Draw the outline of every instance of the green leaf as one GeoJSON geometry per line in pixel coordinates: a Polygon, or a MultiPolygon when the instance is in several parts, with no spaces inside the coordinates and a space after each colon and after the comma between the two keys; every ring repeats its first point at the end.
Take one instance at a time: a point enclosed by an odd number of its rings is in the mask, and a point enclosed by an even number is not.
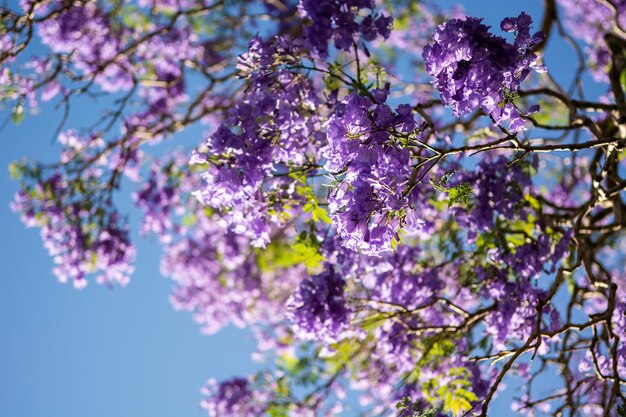
{"type": "Polygon", "coordinates": [[[97,254],[94,252],[93,252],[90,260],[89,261],[89,271],[94,272],[96,267],[97,258],[97,254]]]}
{"type": "Polygon", "coordinates": [[[572,274],[568,273],[565,274],[568,292],[569,294],[573,294],[576,287],[576,283],[574,278],[572,274]]]}
{"type": "Polygon", "coordinates": [[[468,141],[477,140],[491,139],[495,139],[499,137],[498,135],[492,128],[488,127],[484,127],[476,130],[468,137],[468,141]]]}
{"type": "Polygon", "coordinates": [[[463,183],[455,187],[448,189],[448,206],[450,206],[458,203],[462,203],[463,205],[467,205],[470,196],[474,191],[472,187],[467,183],[463,183]]]}
{"type": "Polygon", "coordinates": [[[13,179],[19,179],[22,177],[24,168],[22,164],[18,161],[13,161],[15,162],[10,163],[8,168],[10,177],[13,179]]]}
{"type": "Polygon", "coordinates": [[[389,313],[377,312],[371,316],[364,319],[361,323],[360,327],[366,331],[370,331],[382,326],[389,317],[389,313]]]}
{"type": "MultiPolygon", "coordinates": [[[[312,221],[316,223],[323,222],[329,224],[333,223],[325,209],[319,206],[317,198],[312,188],[307,184],[303,184],[296,187],[297,192],[306,198],[306,202],[303,206],[303,211],[311,214],[312,221]]],[[[306,180],[304,177],[303,179],[305,182],[306,180]]]]}
{"type": "Polygon", "coordinates": [[[24,119],[25,118],[23,110],[23,106],[22,104],[18,104],[18,105],[14,107],[12,111],[12,115],[11,119],[12,121],[15,125],[19,125],[24,119]]]}
{"type": "Polygon", "coordinates": [[[478,397],[470,390],[472,385],[470,380],[471,374],[467,368],[457,367],[450,370],[448,374],[455,379],[444,384],[437,378],[433,378],[423,385],[423,392],[426,400],[431,403],[441,403],[443,412],[455,415],[459,415],[471,409],[471,402],[478,401],[478,397]]]}
{"type": "Polygon", "coordinates": [[[289,411],[287,410],[287,406],[284,404],[273,404],[269,406],[267,410],[267,415],[268,413],[270,417],[289,417],[289,411]]]}
{"type": "Polygon", "coordinates": [[[324,77],[324,79],[325,88],[329,91],[338,90],[341,86],[342,85],[340,79],[330,74],[324,77]]]}
{"type": "Polygon", "coordinates": [[[272,404],[268,407],[267,412],[270,417],[288,417],[289,413],[288,412],[287,406],[284,404],[272,404]]]}
{"type": "Polygon", "coordinates": [[[328,214],[326,210],[322,208],[316,203],[311,202],[309,203],[305,203],[303,207],[303,211],[306,212],[311,213],[311,217],[314,222],[318,223],[321,221],[328,224],[332,224],[332,221],[328,214]]]}
{"type": "Polygon", "coordinates": [[[323,269],[322,264],[325,260],[325,258],[320,252],[320,244],[311,233],[302,232],[298,237],[292,248],[296,254],[296,259],[305,266],[310,274],[316,274],[321,273],[323,269]]]}
{"type": "Polygon", "coordinates": [[[525,195],[525,200],[529,203],[532,208],[536,210],[540,210],[541,208],[541,204],[539,200],[530,194],[526,194],[528,195],[525,195]]]}
{"type": "Polygon", "coordinates": [[[448,188],[446,185],[453,174],[452,172],[441,177],[437,183],[430,179],[430,184],[438,191],[447,193],[448,197],[446,201],[448,206],[449,207],[455,204],[460,203],[468,206],[469,198],[474,191],[470,184],[466,182],[453,187],[448,188]]]}
{"type": "Polygon", "coordinates": [[[279,367],[283,369],[289,374],[297,374],[300,369],[300,363],[299,359],[295,356],[287,353],[285,353],[277,359],[279,367]]]}
{"type": "Polygon", "coordinates": [[[506,235],[506,240],[509,245],[513,247],[517,247],[522,246],[525,242],[525,237],[523,234],[519,233],[511,233],[506,235]]]}
{"type": "Polygon", "coordinates": [[[257,263],[262,272],[271,272],[281,268],[288,268],[302,263],[307,269],[310,274],[316,274],[322,272],[322,264],[326,259],[320,252],[320,244],[312,234],[303,231],[296,239],[292,246],[283,242],[271,242],[265,249],[257,251],[257,263]]]}
{"type": "Polygon", "coordinates": [[[404,30],[408,29],[411,21],[410,17],[411,16],[407,13],[396,19],[394,17],[393,26],[394,30],[404,30]]]}
{"type": "Polygon", "coordinates": [[[281,268],[288,268],[298,264],[299,262],[293,249],[287,244],[283,242],[271,242],[264,250],[257,250],[257,263],[261,271],[267,273],[275,271],[281,268]]]}

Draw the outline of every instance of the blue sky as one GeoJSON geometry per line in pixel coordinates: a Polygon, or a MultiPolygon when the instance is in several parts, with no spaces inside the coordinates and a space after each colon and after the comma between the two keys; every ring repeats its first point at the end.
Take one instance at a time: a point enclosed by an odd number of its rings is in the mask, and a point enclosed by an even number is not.
{"type": "MultiPolygon", "coordinates": [[[[214,336],[202,335],[188,313],[175,312],[167,300],[172,283],[159,274],[160,251],[156,242],[137,238],[138,257],[132,282],[125,288],[108,289],[92,283],[84,290],[76,292],[71,285],[60,285],[51,274],[52,262],[43,248],[37,230],[25,228],[8,206],[18,185],[10,180],[6,168],[9,163],[24,156],[51,161],[59,156],[51,138],[61,116],[47,105],[39,115],[29,117],[19,126],[8,125],[0,134],[0,240],[0,417],[82,417],[201,416],[205,414],[199,408],[200,388],[207,378],[247,374],[258,368],[249,357],[254,347],[250,336],[238,329],[228,328],[214,336]]],[[[482,17],[496,29],[503,17],[517,14],[523,9],[533,16],[537,28],[541,21],[541,1],[509,2],[490,0],[463,1],[469,14],[482,17]]],[[[561,44],[550,45],[547,64],[558,77],[565,77],[573,71],[574,65],[569,51],[564,52],[561,44]]],[[[73,114],[67,126],[83,126],[84,117],[91,121],[97,115],[98,105],[85,101],[73,114]]],[[[495,404],[493,416],[510,414],[509,395],[504,395],[495,404]]],[[[190,145],[201,138],[196,131],[186,133],[182,140],[190,145]]],[[[137,212],[131,214],[131,226],[137,231],[137,212]]],[[[7,117],[8,111],[0,109],[0,122],[7,117]]],[[[441,5],[457,3],[444,0],[441,5]]]]}

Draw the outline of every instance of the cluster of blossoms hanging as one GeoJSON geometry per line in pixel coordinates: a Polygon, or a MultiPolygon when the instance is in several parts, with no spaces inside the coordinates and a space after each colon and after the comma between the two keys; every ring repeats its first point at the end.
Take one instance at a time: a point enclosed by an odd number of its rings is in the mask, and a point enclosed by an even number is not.
{"type": "Polygon", "coordinates": [[[537,57],[531,49],[543,39],[544,35],[541,31],[530,36],[531,17],[523,12],[516,18],[505,18],[501,24],[501,29],[506,32],[515,32],[515,41],[512,45],[502,38],[490,33],[489,29],[479,18],[455,19],[449,20],[434,33],[432,45],[427,45],[424,49],[423,56],[428,73],[433,77],[433,84],[441,94],[444,103],[452,108],[455,116],[462,116],[479,107],[492,117],[496,125],[508,119],[512,131],[519,131],[525,128],[524,123],[511,99],[532,70],[545,72],[545,68],[537,63],[537,57]]]}
{"type": "Polygon", "coordinates": [[[0,9],[7,20],[0,28],[0,92],[17,124],[43,101],[56,101],[68,109],[85,94],[110,96],[110,108],[85,134],[59,126],[58,142],[63,147],[59,163],[15,162],[9,170],[22,184],[12,207],[28,226],[39,227],[59,279],[84,288],[92,274],[100,284],[128,284],[134,255],[128,227],[112,199],[125,180],[135,184],[134,201],[143,215],[140,233],[157,235],[164,250],[161,272],[175,283],[170,300],[176,309],[189,310],[204,332],[214,333],[231,324],[250,329],[257,341],[256,358],[266,361],[267,371],[205,385],[202,406],[211,417],[374,415],[427,416],[487,416],[505,378],[517,378],[524,386],[512,405],[521,415],[623,416],[626,379],[626,290],[625,259],[626,121],[624,1],[547,0],[541,32],[533,32],[529,13],[502,19],[498,31],[457,7],[449,12],[427,2],[356,0],[279,1],[141,0],[135,4],[120,2],[23,0],[19,10],[0,9]],[[572,83],[579,91],[571,95],[546,73],[540,57],[555,29],[580,52],[560,20],[565,15],[588,46],[592,75],[604,84],[603,97],[588,100],[583,84],[584,60],[572,83]],[[144,145],[182,139],[182,130],[201,125],[205,138],[194,149],[167,154],[144,145]],[[22,65],[21,55],[36,35],[49,51],[22,65]],[[348,390],[359,392],[360,408],[351,410],[344,399],[348,390]],[[536,389],[542,375],[558,375],[560,382],[536,389]]]}

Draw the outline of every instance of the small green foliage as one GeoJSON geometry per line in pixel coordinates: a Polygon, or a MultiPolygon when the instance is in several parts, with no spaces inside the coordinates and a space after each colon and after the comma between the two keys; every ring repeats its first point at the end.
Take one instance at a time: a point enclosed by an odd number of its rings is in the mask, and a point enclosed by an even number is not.
{"type": "Polygon", "coordinates": [[[25,118],[23,106],[22,104],[19,104],[12,109],[12,114],[11,118],[12,122],[16,125],[19,125],[24,119],[25,118]]]}
{"type": "Polygon", "coordinates": [[[448,197],[446,201],[448,206],[449,207],[455,204],[461,204],[466,206],[468,205],[470,196],[475,192],[469,183],[465,182],[453,187],[447,187],[447,182],[453,174],[445,175],[436,184],[431,178],[430,183],[437,191],[448,193],[448,197]]]}
{"type": "Polygon", "coordinates": [[[626,403],[621,403],[617,408],[617,410],[616,410],[619,417],[626,417],[626,403]]]}
{"type": "Polygon", "coordinates": [[[320,244],[312,233],[302,232],[297,238],[292,248],[295,252],[295,257],[298,261],[300,263],[304,264],[310,274],[317,274],[322,272],[325,258],[320,252],[320,244]]]}
{"type": "Polygon", "coordinates": [[[311,213],[311,217],[313,222],[317,223],[322,222],[330,225],[332,221],[325,209],[319,206],[317,199],[310,186],[306,185],[307,186],[298,186],[297,189],[298,193],[305,196],[307,202],[303,206],[303,211],[307,213],[311,213]]]}
{"type": "Polygon", "coordinates": [[[385,321],[389,319],[391,313],[381,312],[377,312],[372,315],[366,318],[361,322],[360,326],[363,330],[367,331],[371,331],[385,324],[385,321]]]}
{"type": "Polygon", "coordinates": [[[480,253],[484,253],[488,250],[495,247],[495,244],[491,235],[486,233],[478,233],[477,236],[476,240],[476,244],[477,252],[480,253]]]}
{"type": "Polygon", "coordinates": [[[300,353],[296,355],[288,353],[279,356],[277,360],[277,365],[280,370],[288,379],[293,384],[301,386],[306,386],[316,384],[324,373],[326,366],[324,362],[319,360],[317,351],[310,349],[300,349],[300,353]]]}
{"type": "Polygon", "coordinates": [[[524,198],[529,204],[532,208],[538,211],[541,210],[541,202],[536,198],[530,194],[528,194],[524,196],[524,198]]]}
{"type": "Polygon", "coordinates": [[[344,339],[339,342],[329,345],[333,353],[330,357],[324,359],[328,374],[335,374],[344,369],[351,371],[357,371],[362,368],[363,364],[367,363],[370,359],[369,353],[364,347],[369,346],[374,340],[374,336],[370,333],[364,339],[348,338],[344,339]]]}
{"type": "Polygon", "coordinates": [[[276,388],[275,393],[276,393],[278,397],[289,397],[291,392],[290,385],[288,380],[289,379],[284,376],[279,378],[278,378],[276,382],[276,388]]]}
{"type": "Polygon", "coordinates": [[[268,214],[271,216],[275,216],[281,219],[281,221],[286,222],[290,220],[291,216],[289,212],[285,211],[283,210],[288,210],[291,206],[285,206],[281,208],[284,209],[282,210],[277,210],[272,208],[268,209],[268,214]]]}
{"type": "Polygon", "coordinates": [[[362,69],[362,75],[368,82],[368,87],[370,88],[374,87],[379,88],[383,86],[388,80],[388,75],[385,67],[381,65],[375,57],[373,57],[368,60],[366,64],[362,69]]]}
{"type": "Polygon", "coordinates": [[[470,195],[474,192],[472,187],[467,183],[463,183],[455,187],[450,188],[448,191],[448,205],[450,206],[457,203],[467,205],[470,195]]]}
{"type": "Polygon", "coordinates": [[[418,405],[417,403],[412,402],[411,397],[404,397],[396,404],[396,408],[398,411],[398,417],[433,417],[437,414],[438,410],[435,408],[430,408],[426,410],[422,409],[418,405]]]}
{"type": "Polygon", "coordinates": [[[508,91],[505,89],[503,89],[504,97],[503,101],[498,104],[498,107],[503,108],[507,104],[516,102],[514,101],[519,98],[519,94],[513,91],[508,91]]]}
{"type": "Polygon", "coordinates": [[[94,251],[91,255],[91,259],[89,259],[89,271],[94,272],[96,269],[96,264],[98,261],[98,256],[94,251]]]}
{"type": "Polygon", "coordinates": [[[292,248],[288,244],[281,242],[271,242],[264,250],[257,250],[257,263],[261,271],[267,273],[274,271],[281,268],[288,268],[298,264],[298,260],[292,248]]]}
{"type": "Polygon", "coordinates": [[[328,224],[333,223],[331,219],[328,215],[326,210],[322,208],[316,203],[306,203],[303,207],[304,212],[310,212],[314,222],[323,222],[328,224]]]}
{"type": "MultiPolygon", "coordinates": [[[[458,367],[448,370],[449,378],[444,381],[439,378],[433,378],[421,383],[424,399],[431,404],[437,404],[442,407],[442,411],[456,415],[469,410],[473,401],[478,401],[478,397],[471,390],[471,374],[468,368],[458,367]]],[[[437,337],[430,337],[419,341],[420,347],[423,353],[414,370],[405,377],[405,383],[413,383],[421,379],[423,367],[436,367],[453,353],[457,346],[453,339],[437,337]]],[[[412,417],[412,414],[401,414],[401,416],[407,415],[412,417]]]]}
{"type": "Polygon", "coordinates": [[[328,91],[338,90],[342,86],[342,82],[339,76],[335,75],[341,72],[342,65],[337,61],[329,64],[328,70],[328,74],[324,78],[324,82],[325,86],[328,91]]]}
{"type": "Polygon", "coordinates": [[[458,367],[448,370],[448,376],[452,379],[445,382],[438,378],[433,378],[423,385],[423,393],[426,400],[430,403],[442,403],[442,410],[456,415],[470,410],[472,406],[470,403],[479,399],[471,390],[470,371],[466,368],[458,367]]]}
{"type": "Polygon", "coordinates": [[[393,26],[394,30],[404,30],[408,29],[411,21],[410,17],[412,17],[407,13],[402,15],[398,18],[394,18],[393,22],[393,26]]]}
{"type": "Polygon", "coordinates": [[[277,360],[279,368],[289,374],[295,374],[301,371],[301,364],[297,357],[289,353],[285,353],[279,356],[277,360]]]}
{"type": "Polygon", "coordinates": [[[303,211],[307,213],[311,213],[311,217],[314,223],[322,222],[330,225],[332,221],[328,214],[326,209],[320,207],[317,196],[315,194],[311,186],[305,183],[306,177],[302,178],[297,175],[292,175],[296,180],[302,181],[302,185],[298,185],[296,188],[297,192],[305,198],[306,202],[303,206],[303,211]]]}
{"type": "Polygon", "coordinates": [[[260,249],[256,251],[257,259],[257,264],[261,271],[266,272],[271,272],[283,268],[289,268],[302,263],[307,269],[310,274],[316,274],[321,272],[325,258],[320,251],[320,244],[313,234],[308,232],[302,232],[296,239],[294,243],[290,245],[284,242],[272,242],[264,249],[260,249]]]}
{"type": "Polygon", "coordinates": [[[423,355],[419,362],[420,365],[428,364],[435,365],[439,364],[441,360],[449,356],[454,352],[456,345],[454,341],[450,339],[434,336],[436,337],[424,338],[422,342],[423,346],[423,355]]]}
{"type": "Polygon", "coordinates": [[[343,340],[331,346],[334,352],[334,355],[326,359],[329,367],[329,371],[335,373],[341,369],[347,364],[351,364],[350,359],[353,355],[354,351],[358,344],[353,343],[349,340],[343,340]]]}
{"type": "Polygon", "coordinates": [[[24,171],[24,167],[19,161],[15,161],[11,163],[10,163],[8,168],[10,177],[15,180],[20,179],[23,175],[24,171]]]}
{"type": "Polygon", "coordinates": [[[338,90],[341,86],[341,80],[337,78],[337,77],[330,74],[329,74],[324,77],[324,80],[325,86],[328,91],[338,90]]]}
{"type": "Polygon", "coordinates": [[[268,407],[267,412],[270,417],[288,417],[289,415],[288,408],[287,404],[272,404],[268,407]]]}

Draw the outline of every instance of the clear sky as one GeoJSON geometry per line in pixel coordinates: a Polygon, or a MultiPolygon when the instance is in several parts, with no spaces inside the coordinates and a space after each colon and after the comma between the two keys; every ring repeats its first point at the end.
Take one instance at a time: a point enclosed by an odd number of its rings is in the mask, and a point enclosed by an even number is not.
{"type": "MultiPolygon", "coordinates": [[[[51,161],[59,157],[51,137],[61,116],[45,105],[40,115],[28,117],[20,126],[8,125],[0,134],[0,298],[0,417],[120,417],[201,416],[199,390],[208,377],[220,378],[251,373],[258,368],[249,357],[253,349],[251,337],[241,330],[229,328],[214,336],[202,335],[188,313],[174,311],[167,300],[172,283],[159,274],[160,251],[156,242],[137,238],[138,213],[131,213],[131,223],[138,248],[136,271],[128,287],[111,289],[92,283],[82,291],[75,291],[72,286],[59,284],[51,273],[52,262],[43,248],[36,229],[26,229],[8,207],[18,185],[10,180],[6,168],[9,163],[24,156],[51,161]]],[[[534,17],[536,29],[540,25],[542,1],[538,0],[523,1],[467,0],[462,2],[470,15],[482,17],[496,29],[503,17],[516,15],[523,9],[534,17]]],[[[564,77],[574,70],[571,54],[561,51],[562,44],[549,45],[547,64],[550,70],[564,77]]],[[[67,126],[83,126],[84,117],[94,120],[99,106],[86,100],[74,113],[67,126]]],[[[492,416],[510,415],[510,395],[503,395],[495,402],[492,416]]],[[[186,133],[184,140],[187,144],[200,142],[199,131],[186,133]]],[[[6,109],[0,109],[0,123],[9,115],[6,109]]],[[[445,0],[440,4],[447,5],[457,3],[445,0]]]]}

